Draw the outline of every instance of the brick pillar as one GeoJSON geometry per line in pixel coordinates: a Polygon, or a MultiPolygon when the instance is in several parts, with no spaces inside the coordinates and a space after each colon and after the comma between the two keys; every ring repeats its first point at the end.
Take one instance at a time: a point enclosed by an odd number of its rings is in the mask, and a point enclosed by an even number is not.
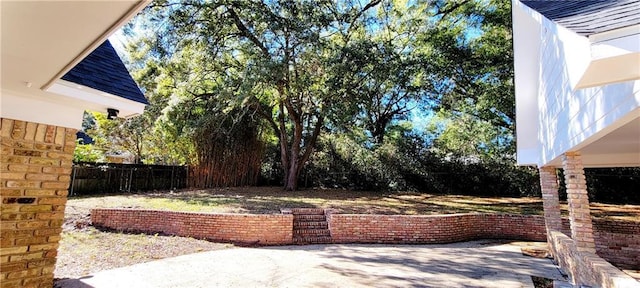
{"type": "Polygon", "coordinates": [[[548,166],[539,168],[540,181],[543,203],[545,221],[548,243],[551,243],[551,231],[561,231],[562,226],[562,222],[560,210],[558,191],[558,181],[555,167],[550,167],[548,166]]]}
{"type": "Polygon", "coordinates": [[[0,196],[1,200],[0,249],[0,287],[52,287],[55,264],[70,180],[71,169],[76,140],[75,129],[8,119],[0,118],[1,153],[0,164],[0,196]]]}
{"type": "Polygon", "coordinates": [[[586,180],[582,163],[580,152],[566,152],[563,156],[563,164],[567,194],[571,230],[572,238],[576,243],[578,250],[595,253],[595,246],[593,234],[593,228],[587,191],[586,180]]]}

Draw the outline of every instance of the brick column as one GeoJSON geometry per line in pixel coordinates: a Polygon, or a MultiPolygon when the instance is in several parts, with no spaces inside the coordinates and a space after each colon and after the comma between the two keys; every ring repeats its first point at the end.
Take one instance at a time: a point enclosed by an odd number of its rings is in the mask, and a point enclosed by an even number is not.
{"type": "Polygon", "coordinates": [[[1,148],[0,173],[1,222],[0,227],[0,287],[52,287],[55,264],[70,180],[71,169],[76,140],[75,129],[1,118],[0,123],[1,148]]]}
{"type": "Polygon", "coordinates": [[[571,230],[572,238],[576,243],[578,250],[595,253],[595,246],[593,234],[593,228],[590,210],[585,176],[580,153],[576,152],[566,152],[563,156],[563,164],[567,194],[571,230]]]}
{"type": "Polygon", "coordinates": [[[540,181],[543,203],[545,221],[548,243],[551,243],[551,231],[561,231],[562,226],[562,222],[560,210],[558,191],[558,181],[555,167],[550,167],[548,166],[539,168],[540,181]]]}

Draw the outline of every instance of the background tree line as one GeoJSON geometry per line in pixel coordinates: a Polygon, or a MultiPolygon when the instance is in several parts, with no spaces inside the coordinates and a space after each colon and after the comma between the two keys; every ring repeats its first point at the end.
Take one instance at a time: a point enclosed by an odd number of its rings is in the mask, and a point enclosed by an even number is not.
{"type": "Polygon", "coordinates": [[[145,163],[187,164],[193,166],[194,186],[205,187],[266,184],[281,185],[288,190],[297,190],[299,185],[384,190],[415,190],[433,192],[496,195],[532,195],[539,191],[537,173],[533,168],[515,167],[513,67],[510,0],[406,0],[299,0],[212,0],[153,1],[124,31],[129,40],[126,57],[130,69],[152,104],[139,118],[108,123],[99,119],[88,131],[103,149],[127,150],[145,163]]]}

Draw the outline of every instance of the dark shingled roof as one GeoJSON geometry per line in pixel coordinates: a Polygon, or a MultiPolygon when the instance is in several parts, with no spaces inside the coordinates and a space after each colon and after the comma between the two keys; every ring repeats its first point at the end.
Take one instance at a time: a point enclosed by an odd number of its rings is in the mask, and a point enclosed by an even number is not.
{"type": "Polygon", "coordinates": [[[122,61],[108,40],[107,40],[85,58],[61,78],[64,80],[99,90],[114,95],[137,102],[145,104],[149,104],[140,89],[132,78],[122,61]]]}
{"type": "Polygon", "coordinates": [[[521,0],[522,3],[537,11],[549,19],[575,32],[580,35],[587,36],[617,29],[638,24],[640,24],[640,0],[565,0],[561,1],[557,0],[521,0]]]}

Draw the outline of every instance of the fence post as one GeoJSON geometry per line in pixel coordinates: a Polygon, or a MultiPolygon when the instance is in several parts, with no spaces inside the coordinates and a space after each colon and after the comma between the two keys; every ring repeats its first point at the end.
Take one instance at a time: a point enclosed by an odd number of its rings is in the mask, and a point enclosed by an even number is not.
{"type": "Polygon", "coordinates": [[[72,167],[72,172],[71,185],[69,193],[69,196],[74,196],[74,188],[76,175],[77,167],[78,166],[74,165],[72,167]]]}
{"type": "Polygon", "coordinates": [[[135,168],[131,168],[130,170],[129,177],[128,187],[126,192],[129,193],[131,193],[131,189],[133,178],[133,172],[135,168]]]}
{"type": "Polygon", "coordinates": [[[170,186],[170,190],[174,190],[174,175],[175,167],[176,166],[172,165],[171,174],[170,186]]]}

